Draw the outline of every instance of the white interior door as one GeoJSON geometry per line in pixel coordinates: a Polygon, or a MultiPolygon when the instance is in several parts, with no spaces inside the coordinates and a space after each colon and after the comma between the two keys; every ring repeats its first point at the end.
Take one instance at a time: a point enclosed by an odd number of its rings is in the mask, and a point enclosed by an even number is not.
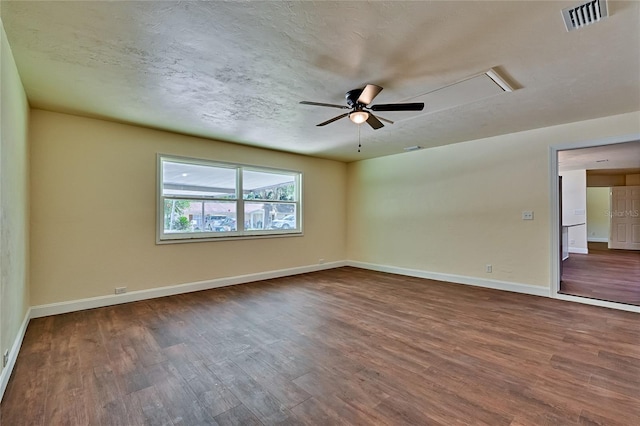
{"type": "Polygon", "coordinates": [[[640,186],[611,187],[610,232],[608,248],[615,249],[640,250],[640,186]]]}

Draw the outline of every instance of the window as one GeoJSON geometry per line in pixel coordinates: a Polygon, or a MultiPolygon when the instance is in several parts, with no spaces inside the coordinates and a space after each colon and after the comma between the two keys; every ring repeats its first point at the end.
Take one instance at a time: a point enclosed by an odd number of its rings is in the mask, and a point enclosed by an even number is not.
{"type": "Polygon", "coordinates": [[[158,210],[158,243],[185,240],[302,234],[301,207],[301,173],[297,172],[173,157],[160,155],[158,162],[159,183],[158,210]]]}

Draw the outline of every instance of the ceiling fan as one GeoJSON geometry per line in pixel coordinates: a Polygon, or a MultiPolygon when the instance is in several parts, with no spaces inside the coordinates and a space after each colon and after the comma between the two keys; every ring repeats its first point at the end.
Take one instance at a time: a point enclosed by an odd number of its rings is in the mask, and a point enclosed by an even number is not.
{"type": "Polygon", "coordinates": [[[373,105],[369,106],[373,100],[383,89],[382,87],[368,83],[364,88],[351,90],[344,94],[348,105],[341,105],[315,102],[305,101],[300,101],[301,104],[336,108],[343,109],[351,109],[351,112],[344,113],[319,124],[316,126],[324,126],[338,120],[348,116],[353,123],[360,124],[366,122],[374,129],[385,127],[380,120],[393,124],[393,121],[374,115],[369,111],[421,111],[424,107],[424,103],[398,103],[373,105]]]}

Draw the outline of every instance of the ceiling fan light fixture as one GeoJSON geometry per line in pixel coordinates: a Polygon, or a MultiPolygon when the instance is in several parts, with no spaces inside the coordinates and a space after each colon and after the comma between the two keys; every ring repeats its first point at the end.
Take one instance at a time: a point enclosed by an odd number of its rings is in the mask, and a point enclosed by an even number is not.
{"type": "Polygon", "coordinates": [[[361,124],[367,121],[369,117],[369,113],[365,111],[357,110],[359,111],[354,111],[349,114],[349,117],[351,121],[357,124],[361,124]]]}

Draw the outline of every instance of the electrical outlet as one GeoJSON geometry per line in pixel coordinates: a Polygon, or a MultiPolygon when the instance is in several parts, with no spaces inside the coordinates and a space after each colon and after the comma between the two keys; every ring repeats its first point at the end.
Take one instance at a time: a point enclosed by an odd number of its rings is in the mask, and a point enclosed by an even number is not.
{"type": "Polygon", "coordinates": [[[3,368],[7,366],[9,358],[9,351],[7,350],[6,349],[3,355],[3,368]]]}
{"type": "Polygon", "coordinates": [[[116,287],[115,290],[115,294],[122,294],[126,293],[127,289],[127,287],[116,287]]]}
{"type": "Polygon", "coordinates": [[[522,220],[533,220],[534,217],[533,212],[534,211],[523,211],[522,214],[522,220]]]}
{"type": "Polygon", "coordinates": [[[322,258],[318,260],[319,265],[320,264],[324,264],[325,263],[325,259],[322,258]]]}
{"type": "Polygon", "coordinates": [[[492,273],[492,265],[490,264],[486,264],[485,271],[488,273],[492,273]]]}

